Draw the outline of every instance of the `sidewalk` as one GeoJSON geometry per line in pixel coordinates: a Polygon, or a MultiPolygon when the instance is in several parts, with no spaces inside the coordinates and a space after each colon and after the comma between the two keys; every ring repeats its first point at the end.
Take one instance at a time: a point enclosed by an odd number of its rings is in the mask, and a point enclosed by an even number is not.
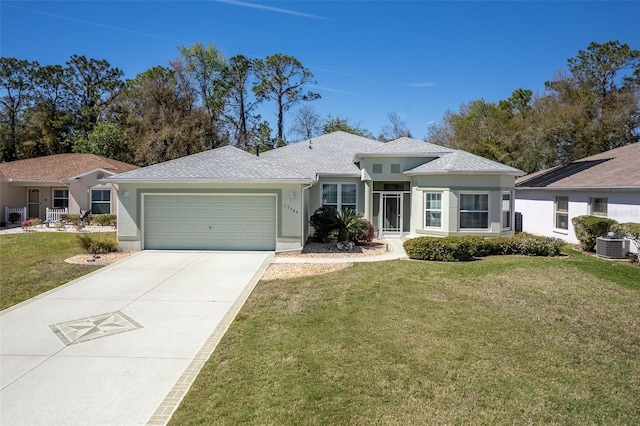
{"type": "Polygon", "coordinates": [[[306,263],[345,263],[368,262],[373,262],[393,260],[407,258],[407,255],[403,247],[403,240],[400,238],[385,238],[385,240],[388,244],[390,250],[385,254],[373,256],[349,257],[328,257],[324,258],[316,257],[277,257],[271,262],[276,264],[281,263],[299,264],[306,263]]]}

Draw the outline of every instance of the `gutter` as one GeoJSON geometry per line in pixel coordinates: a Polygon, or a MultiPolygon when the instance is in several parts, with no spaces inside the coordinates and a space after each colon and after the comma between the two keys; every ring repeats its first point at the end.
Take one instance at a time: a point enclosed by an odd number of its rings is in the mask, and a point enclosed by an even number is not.
{"type": "Polygon", "coordinates": [[[169,178],[163,179],[135,179],[105,178],[102,182],[120,184],[120,183],[157,184],[284,184],[308,184],[314,180],[310,179],[275,179],[253,180],[231,180],[209,179],[198,179],[178,180],[169,178]]]}

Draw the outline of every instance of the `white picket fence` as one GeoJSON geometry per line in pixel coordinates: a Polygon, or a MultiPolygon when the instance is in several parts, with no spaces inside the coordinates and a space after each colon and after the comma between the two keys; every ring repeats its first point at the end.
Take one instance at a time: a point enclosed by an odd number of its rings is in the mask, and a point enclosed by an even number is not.
{"type": "Polygon", "coordinates": [[[27,208],[25,207],[15,208],[5,207],[4,218],[4,222],[8,224],[9,223],[9,215],[13,213],[16,213],[20,215],[20,217],[17,222],[15,223],[20,224],[27,219],[27,208]]]}
{"type": "Polygon", "coordinates": [[[64,214],[68,214],[68,208],[46,208],[46,221],[49,222],[58,222],[62,220],[62,215],[64,214]]]}

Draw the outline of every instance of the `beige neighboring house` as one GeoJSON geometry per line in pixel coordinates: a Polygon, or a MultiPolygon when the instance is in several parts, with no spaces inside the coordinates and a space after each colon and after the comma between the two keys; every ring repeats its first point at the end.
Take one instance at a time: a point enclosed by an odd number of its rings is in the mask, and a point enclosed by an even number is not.
{"type": "Polygon", "coordinates": [[[39,218],[43,220],[59,220],[60,214],[67,213],[77,213],[91,209],[93,214],[117,213],[117,189],[111,184],[102,182],[102,180],[113,175],[134,170],[137,166],[90,154],[68,153],[0,163],[0,204],[1,220],[9,224],[10,213],[18,213],[20,217],[18,222],[33,218],[39,218]]]}

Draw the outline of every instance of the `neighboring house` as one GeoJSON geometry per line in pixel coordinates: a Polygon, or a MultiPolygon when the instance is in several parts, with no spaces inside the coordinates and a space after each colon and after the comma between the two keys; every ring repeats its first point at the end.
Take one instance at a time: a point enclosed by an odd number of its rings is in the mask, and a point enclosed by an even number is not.
{"type": "MultiPolygon", "coordinates": [[[[635,143],[566,164],[519,178],[516,182],[516,210],[522,214],[522,230],[534,234],[557,237],[571,243],[578,243],[571,221],[574,217],[582,215],[593,215],[611,218],[621,223],[628,222],[640,222],[640,143],[635,143]]],[[[636,249],[631,243],[631,248],[635,253],[636,249]]]]}
{"type": "Polygon", "coordinates": [[[91,209],[94,214],[105,213],[117,213],[117,190],[113,185],[102,182],[102,178],[133,170],[139,167],[91,154],[68,153],[0,163],[0,207],[2,214],[2,220],[8,223],[8,215],[12,212],[20,213],[20,222],[30,218],[39,218],[43,220],[52,215],[59,216],[60,212],[77,213],[91,209]]]}
{"type": "Polygon", "coordinates": [[[342,132],[336,132],[262,153],[258,156],[227,146],[110,177],[105,181],[119,185],[118,238],[121,248],[129,250],[164,249],[290,250],[302,248],[311,230],[307,221],[320,205],[355,209],[372,222],[379,236],[459,235],[464,234],[495,236],[513,234],[513,206],[515,177],[524,174],[518,170],[468,153],[407,138],[385,143],[342,132]]]}

